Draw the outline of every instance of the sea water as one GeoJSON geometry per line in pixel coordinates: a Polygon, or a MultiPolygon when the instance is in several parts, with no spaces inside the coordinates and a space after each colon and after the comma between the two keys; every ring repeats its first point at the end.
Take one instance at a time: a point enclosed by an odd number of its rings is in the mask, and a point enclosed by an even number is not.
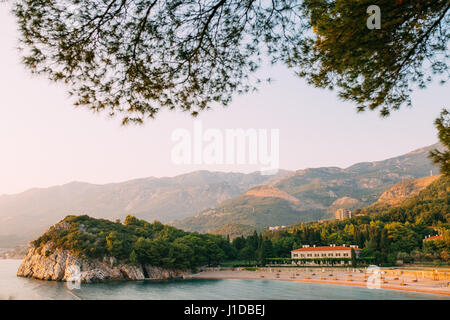
{"type": "Polygon", "coordinates": [[[46,281],[17,277],[16,273],[21,260],[0,260],[0,299],[93,299],[148,299],[152,300],[165,299],[169,300],[188,299],[197,300],[220,299],[258,300],[281,299],[297,300],[320,299],[380,299],[385,300],[408,299],[450,299],[446,296],[399,291],[335,285],[267,280],[240,280],[233,279],[215,280],[200,279],[160,281],[122,281],[92,284],[81,284],[79,289],[70,290],[66,283],[62,282],[46,281]]]}

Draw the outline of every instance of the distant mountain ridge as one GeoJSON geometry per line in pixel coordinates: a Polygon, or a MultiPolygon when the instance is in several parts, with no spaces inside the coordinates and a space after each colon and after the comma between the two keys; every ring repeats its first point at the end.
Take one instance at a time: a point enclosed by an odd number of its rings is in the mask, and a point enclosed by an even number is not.
{"type": "Polygon", "coordinates": [[[261,228],[272,225],[291,224],[301,221],[316,220],[329,217],[331,213],[328,209],[334,204],[349,203],[345,197],[354,199],[362,207],[373,204],[384,191],[403,180],[418,178],[429,175],[430,170],[438,174],[438,168],[432,165],[428,157],[428,151],[439,146],[435,144],[400,156],[382,161],[359,163],[345,169],[334,167],[314,168],[295,171],[280,170],[276,176],[262,175],[258,172],[249,174],[201,171],[165,178],[156,178],[152,177],[102,185],[76,182],[44,189],[32,189],[19,194],[0,196],[0,247],[10,247],[24,243],[42,233],[48,227],[70,214],[87,214],[97,218],[120,219],[129,214],[148,221],[157,220],[164,222],[172,221],[175,226],[188,230],[201,231],[213,231],[227,224],[232,224],[234,229],[250,230],[246,226],[261,228]]]}
{"type": "Polygon", "coordinates": [[[151,221],[156,219],[164,222],[189,216],[220,202],[238,195],[253,187],[282,176],[289,172],[281,169],[276,176],[262,175],[258,172],[248,174],[202,171],[198,171],[173,177],[159,178],[152,177],[102,185],[79,182],[74,182],[64,185],[41,189],[32,189],[16,195],[8,195],[0,196],[0,247],[14,246],[25,242],[42,233],[49,226],[70,214],[88,214],[97,218],[120,219],[131,213],[139,218],[151,221]]]}
{"type": "Polygon", "coordinates": [[[196,215],[173,223],[176,227],[190,231],[207,232],[215,232],[225,225],[234,224],[245,225],[259,229],[269,226],[293,224],[297,222],[330,218],[338,208],[362,208],[376,202],[383,192],[390,188],[395,184],[404,180],[419,178],[429,175],[431,171],[438,174],[438,168],[434,166],[428,156],[429,150],[442,147],[438,143],[430,146],[418,149],[400,156],[380,161],[359,163],[344,169],[333,167],[311,168],[292,172],[270,185],[270,191],[267,186],[261,189],[255,188],[234,198],[227,200],[196,215]]]}

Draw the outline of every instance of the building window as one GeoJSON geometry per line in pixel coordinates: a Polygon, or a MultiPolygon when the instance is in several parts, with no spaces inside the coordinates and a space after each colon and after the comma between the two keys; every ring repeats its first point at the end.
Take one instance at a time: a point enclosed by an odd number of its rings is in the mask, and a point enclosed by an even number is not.
{"type": "Polygon", "coordinates": [[[348,256],[348,253],[344,253],[343,256],[348,256]]]}

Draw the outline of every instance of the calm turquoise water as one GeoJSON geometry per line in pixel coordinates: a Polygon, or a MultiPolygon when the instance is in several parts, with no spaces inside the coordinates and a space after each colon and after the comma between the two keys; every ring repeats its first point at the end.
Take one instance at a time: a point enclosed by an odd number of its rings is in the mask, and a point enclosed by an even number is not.
{"type": "Polygon", "coordinates": [[[20,260],[0,260],[0,299],[155,299],[191,299],[195,300],[214,299],[297,299],[390,299],[449,299],[443,296],[427,294],[420,294],[387,290],[372,290],[364,288],[302,283],[295,283],[280,281],[248,280],[208,280],[152,281],[118,282],[82,285],[80,289],[68,290],[66,283],[20,278],[16,277],[16,273],[20,260]]]}

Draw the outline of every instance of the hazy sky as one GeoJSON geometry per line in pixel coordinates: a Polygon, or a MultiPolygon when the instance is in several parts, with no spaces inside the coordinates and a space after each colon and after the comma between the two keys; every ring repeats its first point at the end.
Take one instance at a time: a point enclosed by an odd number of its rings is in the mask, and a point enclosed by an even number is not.
{"type": "MultiPolygon", "coordinates": [[[[33,77],[21,64],[17,50],[17,34],[15,22],[7,5],[0,3],[0,146],[1,150],[0,167],[0,194],[20,192],[33,187],[43,187],[75,181],[98,183],[117,182],[129,179],[151,176],[171,176],[199,169],[246,172],[259,170],[259,166],[229,165],[176,165],[171,162],[171,151],[174,145],[170,138],[176,128],[184,128],[192,131],[193,121],[187,114],[167,112],[139,127],[132,126],[122,127],[119,119],[109,119],[104,115],[94,115],[88,110],[74,108],[69,100],[64,86],[52,84],[44,78],[33,77]]],[[[448,87],[436,84],[425,90],[417,90],[413,97],[413,109],[405,108],[382,120],[376,112],[357,114],[353,105],[339,101],[335,93],[310,87],[282,66],[264,70],[265,74],[272,76],[276,81],[270,85],[264,85],[258,93],[237,96],[227,109],[220,108],[200,114],[204,128],[232,129],[237,128],[280,129],[280,167],[287,169],[300,169],[308,167],[331,166],[346,167],[356,162],[380,160],[402,154],[437,141],[433,122],[448,99],[448,87]]]]}

